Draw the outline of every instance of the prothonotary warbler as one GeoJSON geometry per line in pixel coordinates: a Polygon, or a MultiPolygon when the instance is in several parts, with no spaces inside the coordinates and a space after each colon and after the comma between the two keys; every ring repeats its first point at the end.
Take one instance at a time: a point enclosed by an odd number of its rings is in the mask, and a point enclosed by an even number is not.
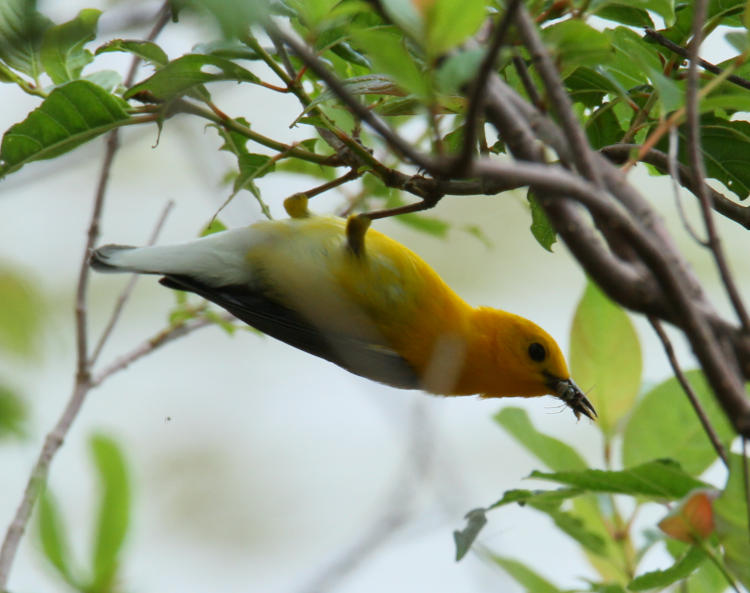
{"type": "Polygon", "coordinates": [[[434,394],[492,397],[557,395],[579,418],[581,414],[593,419],[596,415],[593,406],[571,379],[564,357],[554,339],[536,324],[518,315],[491,308],[469,306],[416,253],[369,227],[369,220],[361,216],[345,219],[329,216],[313,216],[288,208],[295,217],[283,220],[258,222],[248,227],[220,232],[180,245],[136,248],[109,244],[94,250],[90,264],[99,271],[158,274],[166,287],[193,292],[217,304],[251,326],[290,345],[334,363],[355,374],[399,388],[421,389],[434,394]]]}

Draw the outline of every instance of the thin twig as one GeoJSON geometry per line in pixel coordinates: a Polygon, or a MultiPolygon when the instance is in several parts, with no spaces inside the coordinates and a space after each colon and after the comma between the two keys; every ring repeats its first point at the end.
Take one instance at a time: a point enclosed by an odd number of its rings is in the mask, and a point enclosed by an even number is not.
{"type": "Polygon", "coordinates": [[[393,130],[385,122],[353,96],[349,92],[336,75],[331,72],[303,43],[270,25],[266,25],[271,33],[277,36],[306,64],[309,69],[325,82],[329,89],[359,118],[370,126],[397,153],[422,168],[431,172],[439,168],[428,156],[421,153],[393,130]]]}
{"type": "MultiPolygon", "coordinates": [[[[125,369],[133,363],[166,344],[192,333],[197,330],[216,324],[216,320],[212,318],[202,318],[190,322],[165,328],[126,354],[119,357],[109,365],[91,377],[90,384],[91,389],[97,387],[111,376],[125,369]]],[[[227,313],[220,316],[220,320],[230,322],[236,318],[227,313]]]]}
{"type": "Polygon", "coordinates": [[[702,40],[703,27],[706,17],[708,0],[695,0],[692,32],[693,37],[688,47],[689,62],[686,95],[686,114],[688,162],[698,181],[699,197],[709,246],[720,274],[722,281],[739,320],[745,332],[750,334],[750,318],[734,281],[724,254],[722,244],[714,223],[710,197],[703,187],[706,173],[701,150],[701,135],[699,101],[698,55],[702,40]]]}
{"type": "MultiPolygon", "coordinates": [[[[712,206],[718,213],[750,230],[750,208],[735,202],[706,184],[704,183],[711,199],[712,206]]],[[[631,153],[640,149],[642,145],[634,144],[614,144],[600,149],[601,153],[614,162],[620,164],[628,160],[631,153]]],[[[665,153],[657,149],[652,148],[643,154],[641,160],[655,167],[663,172],[672,174],[670,169],[669,156],[665,153]]],[[[698,186],[693,173],[688,166],[678,162],[677,166],[678,174],[677,179],[679,183],[697,197],[698,191],[698,186]]]]}
{"type": "Polygon", "coordinates": [[[282,42],[273,34],[268,34],[274,46],[280,57],[288,75],[291,80],[295,80],[297,77],[297,73],[282,42]]]}
{"type": "MultiPolygon", "coordinates": [[[[94,204],[88,229],[86,242],[79,271],[75,303],[76,367],[74,386],[71,396],[53,429],[46,435],[43,445],[25,488],[22,499],[6,532],[0,551],[0,591],[6,591],[9,575],[21,540],[40,492],[47,480],[52,460],[61,446],[91,387],[90,367],[88,363],[87,310],[87,296],[90,254],[99,234],[100,220],[110,172],[114,157],[120,143],[116,129],[108,135],[105,147],[105,152],[95,192],[94,204]]],[[[168,21],[164,14],[169,12],[169,3],[165,2],[157,22],[149,37],[152,41],[168,21]]],[[[134,56],[129,75],[131,81],[140,58],[134,56]]]]}
{"type": "Polygon", "coordinates": [[[711,424],[693,388],[682,370],[676,356],[671,342],[658,319],[652,316],[647,317],[654,330],[661,341],[666,354],[675,376],[682,387],[690,402],[701,424],[717,454],[727,468],[729,467],[728,455],[715,430],[711,424]]]}
{"type": "Polygon", "coordinates": [[[526,8],[522,4],[516,12],[516,21],[520,35],[533,60],[542,79],[550,99],[550,103],[559,118],[562,129],[572,149],[572,155],[578,169],[584,177],[593,181],[596,186],[602,186],[603,182],[599,171],[594,162],[593,153],[583,130],[574,112],[571,101],[560,79],[554,64],[540,37],[535,24],[526,8]]]}
{"type": "MultiPolygon", "coordinates": [[[[669,50],[678,55],[685,58],[689,58],[689,52],[685,49],[654,30],[646,28],[645,31],[646,37],[652,39],[669,50]]],[[[700,67],[715,74],[720,75],[724,73],[723,69],[703,59],[698,58],[697,63],[700,67]]],[[[737,75],[730,75],[726,77],[727,81],[746,89],[750,89],[750,81],[737,75]]]]}
{"type": "Polygon", "coordinates": [[[424,199],[423,201],[397,207],[381,210],[363,213],[362,215],[372,220],[413,213],[433,208],[438,199],[424,199]]]}
{"type": "Polygon", "coordinates": [[[212,122],[228,131],[235,132],[255,142],[291,157],[298,158],[310,162],[323,165],[335,165],[342,164],[336,155],[320,155],[298,147],[282,143],[258,133],[230,117],[221,117],[215,113],[185,100],[176,100],[171,107],[175,113],[185,113],[199,116],[212,122]]]}
{"type": "Polygon", "coordinates": [[[542,99],[534,82],[522,57],[516,52],[513,57],[512,61],[515,69],[518,74],[524,89],[528,96],[531,103],[539,109],[542,109],[542,99]]]}
{"type": "Polygon", "coordinates": [[[703,246],[707,246],[706,242],[700,238],[688,219],[683,207],[681,195],[679,179],[680,179],[678,163],[678,147],[679,137],[676,128],[671,128],[669,134],[668,159],[669,174],[672,184],[674,200],[678,214],[684,227],[690,236],[699,244],[703,246]]]}
{"type": "Polygon", "coordinates": [[[486,51],[476,76],[470,87],[468,95],[468,104],[461,150],[449,167],[448,175],[463,173],[471,161],[476,141],[478,127],[482,118],[485,103],[484,99],[488,79],[494,70],[498,55],[504,43],[510,25],[515,17],[515,13],[521,0],[510,0],[502,19],[494,30],[490,46],[486,51]]]}
{"type": "Polygon", "coordinates": [[[321,194],[343,184],[358,178],[363,173],[353,169],[341,176],[328,182],[302,192],[306,197],[311,198],[321,194]]]}
{"type": "MultiPolygon", "coordinates": [[[[105,344],[112,332],[119,319],[123,309],[126,303],[130,297],[137,282],[140,276],[137,274],[132,274],[130,279],[118,298],[109,320],[102,333],[92,354],[89,358],[89,368],[93,367],[97,360],[105,344]]],[[[150,246],[155,243],[169,214],[174,205],[174,201],[170,200],[166,205],[162,212],[148,241],[146,244],[150,246]]]]}

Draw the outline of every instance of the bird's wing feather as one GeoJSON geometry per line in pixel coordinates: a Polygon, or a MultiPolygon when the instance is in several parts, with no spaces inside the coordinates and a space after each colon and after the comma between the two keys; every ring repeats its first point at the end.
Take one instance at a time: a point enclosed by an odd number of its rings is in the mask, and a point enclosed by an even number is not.
{"type": "Polygon", "coordinates": [[[193,292],[219,305],[247,324],[292,346],[330,361],[356,374],[396,387],[410,389],[420,388],[420,378],[407,361],[387,346],[329,332],[324,332],[299,314],[270,297],[262,288],[234,285],[219,287],[208,286],[192,278],[181,275],[166,275],[159,282],[170,288],[193,292]]]}

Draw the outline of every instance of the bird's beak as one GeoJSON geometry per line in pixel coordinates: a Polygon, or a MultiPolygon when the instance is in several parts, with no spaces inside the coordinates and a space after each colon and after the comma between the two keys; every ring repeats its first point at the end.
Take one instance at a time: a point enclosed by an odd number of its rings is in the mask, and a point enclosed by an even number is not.
{"type": "Polygon", "coordinates": [[[550,379],[549,385],[557,396],[573,411],[578,420],[583,415],[593,420],[598,416],[595,409],[585,395],[573,381],[572,379],[559,379],[554,377],[550,379]]]}

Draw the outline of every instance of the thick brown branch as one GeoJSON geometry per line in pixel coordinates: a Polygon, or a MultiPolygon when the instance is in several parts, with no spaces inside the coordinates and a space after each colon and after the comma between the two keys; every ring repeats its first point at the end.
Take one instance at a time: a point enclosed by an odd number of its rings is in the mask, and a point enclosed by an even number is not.
{"type": "MultiPolygon", "coordinates": [[[[624,216],[598,191],[582,180],[561,169],[550,172],[554,168],[522,163],[510,165],[480,161],[475,166],[474,173],[528,184],[549,200],[573,199],[583,205],[595,216],[625,237],[650,273],[650,278],[658,284],[661,290],[648,292],[661,302],[661,291],[669,306],[662,304],[660,312],[648,311],[644,302],[638,310],[669,320],[683,329],[728,417],[740,434],[750,435],[750,403],[733,362],[721,346],[702,303],[687,287],[689,281],[685,276],[682,268],[673,266],[674,255],[652,234],[645,231],[629,217],[624,216]]],[[[593,277],[616,301],[629,306],[621,294],[625,286],[612,286],[605,282],[612,279],[593,277]]],[[[589,245],[589,252],[598,249],[598,245],[589,245]]],[[[586,260],[579,259],[585,266],[586,260]]]]}

